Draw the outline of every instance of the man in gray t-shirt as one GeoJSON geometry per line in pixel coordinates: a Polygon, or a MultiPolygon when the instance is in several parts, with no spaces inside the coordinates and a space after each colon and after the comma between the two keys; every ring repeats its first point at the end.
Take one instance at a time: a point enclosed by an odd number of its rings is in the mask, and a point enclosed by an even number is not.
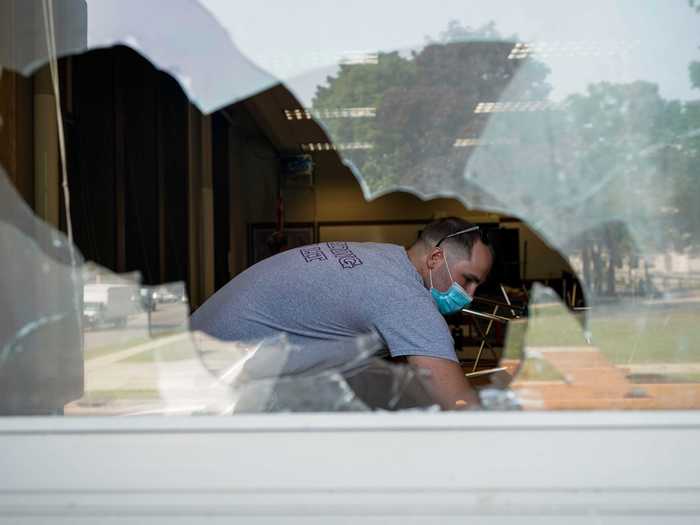
{"type": "Polygon", "coordinates": [[[471,299],[477,286],[485,280],[492,263],[492,253],[481,239],[477,228],[463,220],[450,218],[427,225],[416,243],[408,250],[393,244],[338,242],[321,243],[285,251],[258,263],[236,277],[216,293],[192,315],[191,327],[223,340],[253,343],[284,332],[291,344],[300,348],[284,369],[290,373],[341,366],[353,357],[358,337],[372,334],[379,337],[392,357],[405,356],[410,364],[430,371],[430,388],[434,398],[445,409],[475,403],[475,398],[459,366],[450,332],[442,314],[461,309],[471,299]]]}

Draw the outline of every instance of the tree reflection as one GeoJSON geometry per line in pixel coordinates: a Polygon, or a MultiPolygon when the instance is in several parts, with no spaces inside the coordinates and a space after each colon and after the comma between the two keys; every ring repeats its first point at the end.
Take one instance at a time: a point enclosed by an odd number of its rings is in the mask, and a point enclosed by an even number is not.
{"type": "Polygon", "coordinates": [[[478,103],[498,100],[505,87],[513,88],[516,81],[521,100],[540,100],[546,97],[551,88],[544,82],[549,70],[541,64],[528,68],[528,75],[515,75],[521,62],[507,58],[514,44],[500,36],[492,23],[477,29],[464,28],[453,20],[437,41],[429,41],[423,49],[407,56],[397,53],[379,53],[378,64],[342,65],[337,75],[327,78],[328,86],[319,86],[312,104],[315,110],[372,106],[376,108],[376,117],[369,119],[328,119],[323,122],[337,143],[369,143],[373,149],[346,155],[358,168],[372,192],[379,192],[400,184],[406,186],[421,181],[438,190],[461,182],[465,163],[473,148],[454,147],[458,139],[477,139],[488,119],[489,114],[474,114],[478,103]]]}

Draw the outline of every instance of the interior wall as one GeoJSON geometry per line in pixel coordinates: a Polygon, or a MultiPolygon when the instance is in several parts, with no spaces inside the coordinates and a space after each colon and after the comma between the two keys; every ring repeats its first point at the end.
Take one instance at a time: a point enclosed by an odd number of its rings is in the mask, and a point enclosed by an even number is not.
{"type": "MultiPolygon", "coordinates": [[[[55,102],[53,88],[48,80],[47,66],[28,77],[0,67],[0,163],[18,191],[29,205],[33,207],[39,216],[56,226],[61,226],[58,216],[62,211],[56,186],[58,148],[55,136],[56,125],[55,102]]],[[[46,42],[40,38],[33,42],[33,50],[26,47],[26,35],[30,33],[43,34],[43,13],[41,3],[36,1],[13,0],[0,2],[0,64],[27,64],[35,52],[38,56],[46,51],[46,42]],[[16,42],[24,42],[24,46],[18,46],[16,42]]],[[[52,5],[55,35],[57,47],[78,49],[84,47],[87,41],[87,5],[85,0],[63,0],[52,5]]],[[[59,63],[59,76],[64,76],[63,64],[59,63]]]]}
{"type": "MultiPolygon", "coordinates": [[[[277,179],[279,168],[278,152],[263,134],[254,120],[242,104],[236,104],[226,110],[228,125],[226,132],[228,143],[228,190],[230,202],[228,218],[229,222],[225,227],[229,232],[228,255],[227,259],[229,276],[233,277],[248,267],[248,229],[250,224],[276,222],[277,179]]],[[[224,218],[219,214],[214,227],[222,227],[220,223],[224,218]]],[[[223,284],[220,277],[217,281],[217,288],[223,284]]],[[[225,256],[220,250],[216,258],[225,256]]]]}
{"type": "Polygon", "coordinates": [[[535,232],[524,223],[508,222],[501,226],[519,230],[520,270],[521,278],[530,281],[536,280],[543,281],[550,279],[557,279],[562,277],[562,272],[572,272],[569,264],[557,251],[552,248],[535,232]]]}
{"type": "MultiPolygon", "coordinates": [[[[290,188],[284,190],[286,222],[303,223],[326,223],[366,221],[370,222],[393,221],[427,220],[450,216],[460,216],[477,223],[498,223],[502,216],[498,214],[466,209],[457,199],[441,198],[425,201],[409,193],[393,192],[369,202],[365,201],[359,184],[348,168],[339,163],[333,152],[315,154],[314,159],[314,188],[290,188]]],[[[263,142],[244,149],[243,173],[247,173],[243,190],[247,196],[245,217],[248,223],[265,222],[274,222],[276,181],[278,164],[273,158],[274,150],[263,142]]],[[[519,235],[520,274],[524,280],[543,280],[560,278],[563,271],[571,271],[567,261],[542,240],[537,233],[524,224],[516,221],[502,222],[502,227],[518,229],[519,235]]],[[[341,228],[348,238],[359,238],[367,227],[357,227],[354,233],[352,225],[341,228]]],[[[405,228],[398,228],[394,242],[406,243],[405,228]]],[[[381,236],[391,236],[391,227],[386,227],[381,236]]],[[[324,236],[330,235],[330,230],[326,227],[324,236]]]]}
{"type": "MultiPolygon", "coordinates": [[[[18,191],[31,207],[34,202],[34,179],[33,175],[34,165],[33,112],[33,85],[32,78],[27,78],[11,71],[3,70],[0,75],[0,164],[18,191]]],[[[0,36],[5,30],[5,25],[9,20],[0,21],[0,36]]]]}
{"type": "MultiPolygon", "coordinates": [[[[403,192],[394,192],[369,202],[365,201],[361,188],[350,169],[339,163],[333,152],[318,154],[314,156],[316,185],[316,218],[317,222],[340,221],[377,221],[400,220],[418,220],[443,217],[453,215],[467,217],[476,222],[498,222],[499,215],[467,211],[456,199],[442,198],[424,201],[411,194],[403,192]]],[[[288,220],[302,222],[312,220],[314,207],[308,192],[298,191],[290,196],[288,208],[288,220]]]]}
{"type": "MultiPolygon", "coordinates": [[[[386,195],[370,202],[365,201],[360,186],[350,171],[330,155],[321,154],[314,158],[314,185],[310,188],[283,188],[285,223],[313,223],[371,221],[398,221],[423,220],[454,215],[468,217],[477,222],[498,222],[498,216],[492,214],[468,213],[458,201],[451,199],[437,199],[427,202],[407,193],[397,192],[386,195]]],[[[253,126],[238,131],[235,141],[235,166],[232,170],[233,184],[244,198],[232,195],[232,230],[237,232],[231,256],[232,276],[247,268],[248,230],[249,225],[259,223],[276,223],[279,163],[277,152],[263,137],[255,134],[253,126]]],[[[390,241],[400,243],[405,241],[404,235],[390,241]]]]}
{"type": "MultiPolygon", "coordinates": [[[[331,151],[314,155],[314,185],[309,188],[299,188],[283,187],[285,222],[290,223],[309,223],[313,224],[367,222],[426,221],[448,216],[460,216],[479,223],[498,223],[500,215],[467,210],[456,199],[442,198],[424,201],[407,192],[393,192],[369,202],[365,200],[359,184],[349,169],[340,163],[331,151]]],[[[261,135],[257,135],[254,123],[248,121],[247,126],[239,127],[236,139],[236,167],[231,175],[244,198],[238,200],[236,196],[232,195],[232,229],[239,232],[234,241],[232,276],[247,268],[248,230],[249,225],[259,223],[274,223],[276,219],[276,201],[279,166],[277,153],[271,144],[261,135]]],[[[408,244],[408,237],[415,238],[413,232],[417,227],[403,227],[379,226],[381,233],[373,230],[372,240],[381,239],[399,244],[408,244]]],[[[363,236],[369,231],[366,226],[337,225],[332,228],[321,227],[321,240],[337,231],[342,231],[348,239],[364,240],[363,236]]]]}

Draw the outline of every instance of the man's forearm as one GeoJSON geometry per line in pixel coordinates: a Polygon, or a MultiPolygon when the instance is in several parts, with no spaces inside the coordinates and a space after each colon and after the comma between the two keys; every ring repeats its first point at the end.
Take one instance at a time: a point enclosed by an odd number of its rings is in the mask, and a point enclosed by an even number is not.
{"type": "Polygon", "coordinates": [[[467,380],[459,364],[445,359],[423,356],[408,356],[409,363],[427,372],[427,380],[431,395],[443,410],[457,410],[472,409],[480,406],[480,402],[476,392],[467,380]]]}

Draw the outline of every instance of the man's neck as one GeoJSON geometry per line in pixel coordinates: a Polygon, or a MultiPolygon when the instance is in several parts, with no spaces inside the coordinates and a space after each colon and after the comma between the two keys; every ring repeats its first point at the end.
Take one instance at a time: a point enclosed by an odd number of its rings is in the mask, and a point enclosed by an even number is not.
{"type": "Polygon", "coordinates": [[[424,279],[423,264],[424,264],[425,256],[424,250],[418,244],[414,244],[414,245],[407,249],[406,248],[407,255],[409,259],[422,279],[424,279]]]}

